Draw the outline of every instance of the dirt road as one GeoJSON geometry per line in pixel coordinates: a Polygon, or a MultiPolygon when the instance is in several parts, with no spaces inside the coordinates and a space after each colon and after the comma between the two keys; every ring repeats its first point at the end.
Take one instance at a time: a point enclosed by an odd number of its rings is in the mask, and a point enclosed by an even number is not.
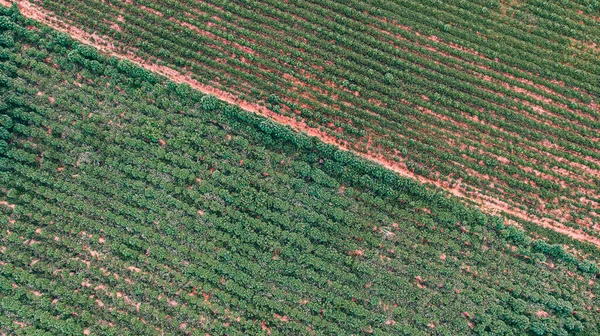
{"type": "MultiPolygon", "coordinates": [[[[177,83],[185,83],[205,94],[211,94],[225,102],[239,106],[243,109],[268,118],[278,123],[290,126],[294,130],[318,137],[326,143],[334,145],[344,150],[349,150],[362,157],[380,164],[404,177],[413,178],[422,183],[436,186],[461,199],[476,202],[484,212],[494,214],[508,214],[569,236],[574,239],[588,242],[600,247],[600,239],[589,235],[581,230],[577,230],[566,226],[556,221],[546,218],[536,218],[517,208],[508,206],[505,202],[472,192],[467,195],[458,188],[445,186],[440,182],[415,175],[402,163],[392,162],[381,155],[352,151],[350,145],[318,129],[309,126],[292,118],[278,114],[262,106],[242,100],[232,94],[199,82],[190,77],[168,67],[150,63],[135,56],[131,53],[124,53],[116,48],[110,38],[89,33],[75,26],[56,18],[53,13],[27,1],[16,1],[22,14],[26,17],[34,19],[57,30],[68,34],[81,43],[95,47],[105,54],[128,60],[148,70],[161,75],[177,83]]],[[[10,6],[11,2],[4,0],[0,0],[1,5],[10,6]]]]}

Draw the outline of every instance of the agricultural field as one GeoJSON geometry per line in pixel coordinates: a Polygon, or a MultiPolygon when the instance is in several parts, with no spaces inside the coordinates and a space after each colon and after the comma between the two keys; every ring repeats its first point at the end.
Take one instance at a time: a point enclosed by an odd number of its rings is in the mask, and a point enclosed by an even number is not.
{"type": "MultiPolygon", "coordinates": [[[[571,240],[572,252],[552,234],[542,240],[496,216],[490,216],[439,189],[425,186],[354,154],[192,89],[189,85],[178,84],[117,57],[106,56],[93,47],[77,43],[70,36],[23,17],[15,7],[0,9],[0,333],[14,335],[149,335],[157,334],[226,335],[348,335],[352,334],[397,335],[598,335],[600,322],[598,250],[593,246],[571,240]]],[[[270,103],[285,108],[284,100],[270,103]]]]}
{"type": "Polygon", "coordinates": [[[271,111],[326,133],[333,141],[445,189],[491,213],[501,213],[511,219],[585,233],[588,242],[599,237],[600,167],[600,24],[600,2],[589,0],[544,1],[476,0],[318,1],[132,0],[33,0],[20,3],[42,9],[50,17],[78,28],[72,32],[92,34],[95,42],[140,62],[171,68],[190,78],[232,94],[241,101],[263,105],[271,111]]]}

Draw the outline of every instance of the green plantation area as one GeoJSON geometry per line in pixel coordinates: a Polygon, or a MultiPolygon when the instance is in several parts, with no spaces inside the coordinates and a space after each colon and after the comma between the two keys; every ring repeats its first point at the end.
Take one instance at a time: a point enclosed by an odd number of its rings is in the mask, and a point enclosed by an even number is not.
{"type": "Polygon", "coordinates": [[[186,74],[199,82],[225,90],[249,102],[263,104],[277,113],[298,119],[359,151],[381,156],[415,174],[461,191],[470,200],[492,200],[496,204],[537,217],[555,220],[596,238],[600,237],[600,135],[600,0],[293,0],[29,0],[35,5],[52,12],[51,16],[110,42],[121,52],[186,74]]]}
{"type": "Polygon", "coordinates": [[[505,223],[504,218],[488,216],[449,197],[329,145],[165,79],[119,59],[103,56],[91,47],[77,44],[69,37],[22,17],[15,9],[0,8],[0,331],[9,335],[147,335],[157,334],[228,335],[598,335],[600,328],[597,252],[582,245],[575,252],[505,223]]]}

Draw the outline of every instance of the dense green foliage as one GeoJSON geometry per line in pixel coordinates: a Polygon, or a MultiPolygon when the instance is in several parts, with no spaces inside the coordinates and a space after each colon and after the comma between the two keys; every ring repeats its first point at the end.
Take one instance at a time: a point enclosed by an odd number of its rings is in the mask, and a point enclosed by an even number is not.
{"type": "Polygon", "coordinates": [[[145,59],[186,72],[197,80],[243,96],[246,100],[262,102],[277,112],[298,118],[354,145],[357,150],[376,153],[401,162],[414,173],[443,181],[449,188],[456,186],[471,198],[483,196],[542,217],[551,218],[598,236],[600,193],[600,86],[600,33],[598,1],[580,0],[548,1],[452,0],[383,0],[319,1],[197,0],[36,0],[40,5],[77,26],[118,41],[123,50],[145,59]]]}
{"type": "Polygon", "coordinates": [[[461,203],[350,154],[190,89],[164,80],[125,61],[104,57],[91,48],[73,43],[67,36],[25,20],[14,10],[0,10],[0,32],[4,41],[0,49],[0,318],[0,330],[9,334],[79,335],[83,334],[141,335],[182,333],[223,335],[260,334],[299,335],[303,334],[510,335],[590,335],[599,333],[597,265],[566,252],[564,247],[533,239],[515,227],[506,227],[501,217],[489,217],[461,203]]]}

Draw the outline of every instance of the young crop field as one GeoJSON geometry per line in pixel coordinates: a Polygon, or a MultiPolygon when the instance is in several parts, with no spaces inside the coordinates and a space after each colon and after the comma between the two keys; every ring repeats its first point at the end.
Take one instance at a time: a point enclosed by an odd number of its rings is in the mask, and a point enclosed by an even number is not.
{"type": "Polygon", "coordinates": [[[343,146],[359,151],[480,205],[485,211],[501,213],[514,220],[522,220],[598,238],[600,190],[600,24],[600,2],[589,0],[541,1],[475,0],[320,1],[140,0],[34,0],[20,2],[22,6],[39,8],[57,20],[78,27],[71,32],[92,34],[94,41],[140,62],[174,69],[187,77],[235,95],[240,101],[265,105],[269,110],[320,130],[343,146]]]}
{"type": "MultiPolygon", "coordinates": [[[[536,238],[499,217],[487,215],[438,189],[428,188],[361,157],[194,90],[187,85],[175,83],[124,60],[108,56],[21,15],[14,7],[0,9],[0,333],[14,335],[149,335],[159,334],[224,335],[359,335],[597,335],[600,331],[597,248],[571,241],[579,250],[570,252],[557,242],[568,237],[536,238]]],[[[286,106],[283,100],[271,106],[286,106]]]]}

